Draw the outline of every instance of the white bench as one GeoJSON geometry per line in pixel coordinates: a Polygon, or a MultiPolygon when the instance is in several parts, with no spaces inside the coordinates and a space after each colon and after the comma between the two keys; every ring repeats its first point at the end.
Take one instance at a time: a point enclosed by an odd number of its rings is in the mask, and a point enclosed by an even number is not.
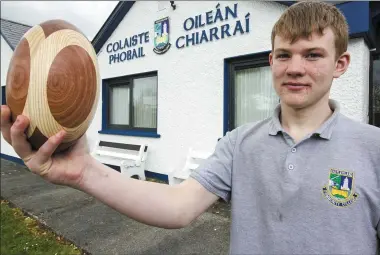
{"type": "Polygon", "coordinates": [[[145,144],[128,144],[111,142],[103,141],[99,141],[91,154],[95,158],[102,163],[105,164],[121,167],[120,168],[121,173],[130,177],[137,175],[140,180],[146,180],[145,173],[145,164],[147,156],[147,152],[148,146],[145,144]]]}
{"type": "Polygon", "coordinates": [[[168,177],[169,185],[174,185],[179,184],[185,180],[190,176],[191,172],[198,168],[202,161],[206,159],[211,156],[212,153],[204,151],[194,150],[191,147],[188,152],[185,164],[183,168],[179,170],[175,170],[172,172],[168,174],[168,177]]]}

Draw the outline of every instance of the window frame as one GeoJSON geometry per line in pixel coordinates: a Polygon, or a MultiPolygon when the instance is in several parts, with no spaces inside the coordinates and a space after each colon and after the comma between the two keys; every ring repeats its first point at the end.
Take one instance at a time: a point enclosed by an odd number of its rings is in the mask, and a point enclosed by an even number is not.
{"type": "Polygon", "coordinates": [[[374,51],[370,52],[370,59],[369,78],[369,98],[368,121],[370,125],[372,125],[377,126],[375,122],[374,115],[374,82],[375,82],[373,78],[374,78],[374,63],[376,60],[380,60],[380,50],[378,51],[374,51]]]}
{"type": "MultiPolygon", "coordinates": [[[[370,28],[373,29],[374,43],[374,47],[370,52],[369,75],[369,99],[368,97],[369,102],[368,111],[368,124],[380,127],[380,123],[376,123],[379,125],[376,125],[374,115],[374,80],[374,63],[376,60],[380,60],[380,14],[376,15],[372,16],[372,25],[374,25],[370,28]]],[[[379,3],[374,2],[370,2],[371,6],[370,8],[374,11],[380,7],[379,3]]]]}
{"type": "Polygon", "coordinates": [[[270,66],[269,59],[269,55],[272,51],[266,51],[257,53],[225,59],[225,65],[226,71],[225,78],[225,93],[227,94],[225,98],[225,105],[227,112],[225,115],[225,121],[224,134],[229,131],[235,129],[235,71],[251,68],[267,67],[270,66]]]}
{"type": "Polygon", "coordinates": [[[2,86],[1,85],[2,93],[1,104],[4,105],[6,105],[6,85],[2,86]]]}
{"type": "Polygon", "coordinates": [[[156,124],[156,128],[148,128],[134,127],[134,116],[133,95],[133,91],[134,79],[142,78],[155,77],[158,79],[158,73],[157,71],[150,71],[152,72],[147,72],[136,74],[121,76],[103,79],[102,97],[103,96],[103,106],[102,112],[103,116],[102,121],[102,130],[98,133],[111,134],[124,135],[137,136],[160,137],[157,133],[158,117],[158,80],[157,81],[157,105],[156,124]],[[129,125],[119,125],[110,123],[111,113],[111,109],[110,104],[111,100],[110,89],[119,86],[128,86],[130,91],[129,96],[129,125]]]}

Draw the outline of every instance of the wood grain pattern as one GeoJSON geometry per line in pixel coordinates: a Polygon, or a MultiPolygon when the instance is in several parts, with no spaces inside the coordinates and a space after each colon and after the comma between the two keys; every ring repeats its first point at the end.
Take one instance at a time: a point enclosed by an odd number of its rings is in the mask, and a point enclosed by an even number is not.
{"type": "Polygon", "coordinates": [[[12,120],[14,121],[18,115],[19,115],[23,112],[27,98],[29,85],[30,75],[30,63],[31,61],[29,51],[29,44],[27,40],[23,38],[18,45],[15,50],[9,66],[7,75],[6,84],[6,96],[7,104],[12,106],[11,110],[12,120]]]}
{"type": "Polygon", "coordinates": [[[33,58],[42,41],[45,40],[45,36],[44,32],[40,26],[34,26],[25,33],[23,37],[28,40],[30,53],[29,53],[32,59],[33,58]]]}
{"type": "Polygon", "coordinates": [[[64,127],[68,127],[73,128],[78,126],[82,123],[86,121],[87,116],[90,114],[95,98],[97,84],[95,67],[91,58],[87,52],[82,48],[76,45],[72,45],[64,48],[57,54],[52,64],[48,73],[47,88],[47,97],[50,110],[53,116],[58,123],[64,127]]]}
{"type": "Polygon", "coordinates": [[[69,29],[75,31],[79,32],[77,33],[82,33],[77,27],[63,20],[56,19],[58,20],[49,20],[40,24],[40,26],[43,30],[45,35],[45,38],[49,37],[52,33],[56,32],[63,29],[69,29]]]}
{"type": "MultiPolygon", "coordinates": [[[[10,100],[9,106],[16,115],[23,113],[31,120],[26,136],[36,150],[51,137],[63,129],[68,133],[62,144],[55,152],[59,152],[68,148],[84,135],[92,121],[96,111],[99,99],[100,87],[99,89],[100,79],[99,70],[96,53],[90,41],[75,27],[67,22],[54,20],[46,22],[29,30],[24,36],[24,44],[29,44],[29,49],[25,48],[24,52],[29,52],[29,82],[24,79],[20,83],[8,75],[9,87],[23,87],[23,91],[19,90],[15,98],[23,98],[23,110],[10,100]]],[[[16,71],[17,75],[25,74],[25,71],[16,71]]],[[[17,65],[17,61],[11,61],[11,65],[17,65]]],[[[24,62],[28,58],[20,57],[24,62]]],[[[7,93],[13,90],[7,88],[7,93]]]]}
{"type": "MultiPolygon", "coordinates": [[[[31,59],[33,59],[41,43],[45,38],[45,34],[40,26],[34,26],[25,33],[23,37],[28,41],[29,45],[29,54],[31,59]]],[[[27,134],[29,138],[32,134],[33,134],[36,127],[36,123],[34,122],[30,122],[30,124],[27,130],[27,134]]],[[[26,103],[23,111],[22,114],[28,117],[30,117],[28,106],[28,103],[26,103]]],[[[30,79],[29,81],[29,89],[34,87],[30,84],[30,79]]],[[[30,97],[27,97],[27,100],[30,99],[30,97]]]]}
{"type": "MultiPolygon", "coordinates": [[[[44,136],[38,128],[35,128],[31,136],[28,138],[31,144],[33,149],[37,150],[49,139],[45,136],[44,136]]],[[[73,140],[73,141],[62,143],[59,145],[55,151],[55,153],[59,153],[69,148],[74,144],[75,144],[76,140],[73,140]]]]}
{"type": "Polygon", "coordinates": [[[67,132],[64,142],[78,139],[87,129],[91,122],[95,113],[99,96],[99,82],[100,80],[97,61],[96,54],[91,44],[86,37],[76,31],[68,30],[61,30],[54,33],[42,42],[40,47],[32,61],[31,68],[32,72],[31,81],[34,85],[34,89],[29,90],[30,97],[34,99],[28,100],[28,106],[30,110],[31,118],[37,123],[40,130],[46,137],[50,137],[64,128],[67,132]],[[90,112],[85,121],[78,126],[72,128],[63,126],[58,123],[52,114],[48,103],[46,86],[48,78],[48,74],[51,66],[56,56],[61,50],[70,45],[77,45],[85,49],[90,56],[95,66],[97,81],[95,99],[90,112]],[[44,65],[39,64],[44,62],[44,65]]]}

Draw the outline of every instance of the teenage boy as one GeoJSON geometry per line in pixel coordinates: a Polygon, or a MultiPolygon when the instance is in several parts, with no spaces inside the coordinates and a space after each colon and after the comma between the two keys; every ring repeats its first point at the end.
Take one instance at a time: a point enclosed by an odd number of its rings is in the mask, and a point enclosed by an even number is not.
{"type": "Polygon", "coordinates": [[[337,8],[327,3],[315,2],[300,2],[288,8],[274,26],[272,33],[272,52],[269,57],[274,87],[281,100],[272,117],[257,123],[246,124],[229,132],[219,141],[213,154],[186,181],[176,186],[141,181],[122,177],[119,173],[96,161],[89,155],[84,136],[69,152],[52,157],[52,153],[66,135],[63,131],[52,137],[37,151],[32,151],[24,133],[29,123],[27,117],[20,115],[14,123],[10,123],[10,110],[2,105],[1,117],[2,123],[1,128],[4,138],[10,143],[29,169],[52,183],[69,186],[84,191],[127,216],[143,223],[164,228],[179,228],[187,226],[219,198],[232,202],[230,250],[231,254],[315,254],[376,254],[380,235],[380,130],[372,126],[356,122],[342,115],[338,103],[328,97],[333,80],[343,75],[349,66],[350,56],[347,52],[348,28],[344,17],[337,8]]]}

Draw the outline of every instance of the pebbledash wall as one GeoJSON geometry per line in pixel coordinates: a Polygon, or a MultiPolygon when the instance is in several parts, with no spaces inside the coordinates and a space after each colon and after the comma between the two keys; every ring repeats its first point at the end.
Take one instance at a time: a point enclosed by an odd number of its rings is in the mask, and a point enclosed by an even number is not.
{"type": "MultiPolygon", "coordinates": [[[[230,92],[231,68],[230,64],[244,60],[260,66],[266,66],[265,61],[271,49],[271,30],[274,24],[288,6],[289,2],[235,1],[170,2],[140,1],[138,2],[120,2],[92,42],[97,51],[102,81],[102,94],[95,117],[87,133],[91,150],[98,140],[122,143],[148,143],[149,151],[146,167],[147,173],[154,173],[162,177],[172,171],[183,168],[189,147],[212,152],[218,140],[230,129],[232,96],[230,92]],[[110,100],[106,93],[107,79],[142,74],[157,71],[157,131],[115,130],[107,126],[107,106],[110,100]],[[170,48],[164,53],[158,55],[154,50],[155,22],[166,18],[169,21],[168,32],[170,48]]],[[[342,77],[334,82],[330,97],[338,100],[341,104],[343,113],[358,121],[368,123],[370,68],[370,49],[374,46],[369,33],[369,2],[364,2],[343,3],[340,7],[344,12],[350,25],[349,51],[352,57],[352,61],[348,70],[342,77]]],[[[1,138],[1,153],[15,157],[18,155],[1,138]]],[[[3,80],[3,55],[2,51],[2,82],[3,80]]],[[[270,81],[266,86],[273,90],[270,81]]]]}

